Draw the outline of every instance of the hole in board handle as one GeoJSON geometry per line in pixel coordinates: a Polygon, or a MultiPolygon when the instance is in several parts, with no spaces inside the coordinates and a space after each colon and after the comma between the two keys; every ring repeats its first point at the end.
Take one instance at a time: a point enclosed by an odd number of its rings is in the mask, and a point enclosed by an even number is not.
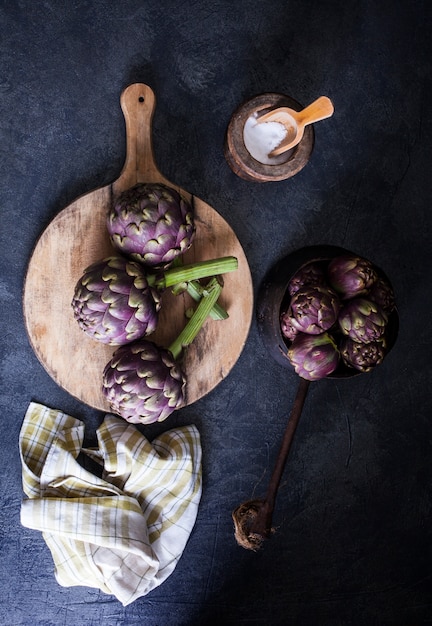
{"type": "Polygon", "coordinates": [[[138,99],[138,100],[140,103],[144,102],[144,97],[142,96],[141,95],[138,99]]]}

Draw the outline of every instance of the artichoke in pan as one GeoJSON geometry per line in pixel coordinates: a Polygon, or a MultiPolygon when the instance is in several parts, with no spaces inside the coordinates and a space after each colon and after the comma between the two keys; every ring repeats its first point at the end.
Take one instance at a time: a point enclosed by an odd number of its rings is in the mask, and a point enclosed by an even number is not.
{"type": "Polygon", "coordinates": [[[175,410],[184,404],[184,396],[185,378],[181,368],[177,365],[173,356],[168,350],[159,347],[149,340],[142,339],[136,342],[118,348],[104,370],[103,375],[103,392],[113,411],[131,423],[143,423],[147,424],[164,420],[175,410]]]}
{"type": "Polygon", "coordinates": [[[291,279],[288,285],[288,291],[291,296],[295,294],[299,289],[305,286],[310,285],[317,286],[315,285],[326,284],[325,275],[323,267],[317,262],[310,262],[300,268],[291,279]]]}
{"type": "Polygon", "coordinates": [[[108,213],[107,222],[107,228],[113,245],[122,253],[149,266],[160,267],[168,265],[179,255],[185,252],[191,245],[195,232],[194,216],[191,204],[174,189],[159,183],[139,183],[124,191],[118,198],[108,213]]]}
{"type": "Polygon", "coordinates": [[[372,264],[366,259],[353,255],[344,255],[333,258],[330,262],[327,269],[327,275],[330,285],[341,295],[342,299],[347,299],[366,294],[377,278],[376,272],[372,264]]]}
{"type": "Polygon", "coordinates": [[[173,411],[184,405],[186,377],[178,363],[179,358],[184,350],[195,338],[220,295],[222,287],[217,277],[213,277],[207,284],[202,297],[194,313],[180,334],[168,348],[158,347],[154,342],[144,339],[118,348],[104,370],[102,392],[108,401],[113,412],[130,422],[146,424],[165,420],[173,411]]]}
{"type": "Polygon", "coordinates": [[[364,298],[355,298],[348,301],[342,309],[338,319],[340,328],[344,334],[348,336],[355,341],[365,343],[369,343],[378,340],[384,335],[388,318],[386,314],[376,303],[364,298]]]}
{"type": "Polygon", "coordinates": [[[297,374],[301,377],[311,381],[317,380],[326,377],[335,371],[339,362],[339,351],[334,340],[328,333],[324,333],[317,335],[311,335],[299,333],[292,343],[288,351],[288,359],[293,366],[297,374]]]}
{"type": "Polygon", "coordinates": [[[73,314],[81,329],[94,339],[109,345],[123,345],[155,331],[157,325],[160,302],[158,291],[150,286],[145,274],[139,264],[119,256],[104,259],[88,267],[76,285],[72,302],[73,314]]]}
{"type": "Polygon", "coordinates": [[[311,334],[319,334],[327,330],[334,325],[337,319],[340,308],[340,302],[336,293],[325,286],[318,285],[314,286],[310,285],[301,288],[292,296],[290,306],[292,314],[292,324],[298,331],[311,334]]]}
{"type": "Polygon", "coordinates": [[[292,313],[291,307],[289,307],[287,311],[283,312],[280,317],[280,323],[281,329],[283,336],[289,340],[289,341],[293,341],[299,331],[293,324],[292,313]]]}
{"type": "Polygon", "coordinates": [[[375,341],[367,343],[361,343],[353,340],[349,337],[344,337],[341,343],[340,348],[341,357],[347,366],[352,367],[362,372],[368,372],[381,363],[386,355],[386,343],[385,338],[375,341]]]}
{"type": "Polygon", "coordinates": [[[395,300],[394,293],[392,288],[387,281],[380,277],[379,277],[372,286],[368,294],[368,298],[377,303],[380,307],[386,314],[390,314],[394,310],[395,306],[395,300]]]}

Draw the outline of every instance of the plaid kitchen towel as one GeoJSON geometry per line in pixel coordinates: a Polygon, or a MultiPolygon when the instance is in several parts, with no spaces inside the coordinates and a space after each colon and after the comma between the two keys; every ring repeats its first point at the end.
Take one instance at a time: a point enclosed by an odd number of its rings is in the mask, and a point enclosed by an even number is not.
{"type": "Polygon", "coordinates": [[[160,585],[173,571],[184,549],[194,524],[201,495],[201,449],[199,432],[194,425],[177,428],[164,433],[150,443],[132,424],[108,414],[97,431],[98,448],[83,448],[84,424],[71,416],[37,403],[30,403],[20,433],[20,450],[23,473],[23,487],[26,497],[21,506],[21,521],[24,526],[41,531],[54,559],[56,580],[63,586],[81,585],[98,588],[115,596],[125,606],[160,585]],[[93,473],[85,469],[78,459],[79,454],[90,456],[102,465],[100,473],[93,473]]]}

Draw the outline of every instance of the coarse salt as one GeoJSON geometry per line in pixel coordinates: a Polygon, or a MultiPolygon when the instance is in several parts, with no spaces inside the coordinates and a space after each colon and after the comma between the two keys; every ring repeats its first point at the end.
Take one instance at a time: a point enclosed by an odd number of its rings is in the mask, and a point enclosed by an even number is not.
{"type": "Polygon", "coordinates": [[[258,123],[255,115],[251,115],[246,121],[244,127],[243,136],[245,147],[254,159],[263,164],[274,165],[275,163],[274,157],[268,157],[269,153],[279,145],[286,136],[287,132],[283,124],[276,122],[268,122],[258,123]]]}

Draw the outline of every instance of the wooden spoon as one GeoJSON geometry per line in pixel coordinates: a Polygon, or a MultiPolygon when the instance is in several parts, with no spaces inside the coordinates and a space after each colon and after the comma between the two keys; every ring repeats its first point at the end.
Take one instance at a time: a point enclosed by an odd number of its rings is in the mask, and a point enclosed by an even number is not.
{"type": "Polygon", "coordinates": [[[272,122],[277,122],[283,125],[288,133],[280,144],[273,150],[269,153],[269,157],[274,157],[296,146],[301,140],[303,136],[305,126],[312,123],[325,119],[331,116],[334,111],[334,107],[330,99],[323,95],[299,112],[286,107],[280,107],[269,112],[257,118],[257,123],[272,122]]]}
{"type": "MultiPolygon", "coordinates": [[[[109,409],[101,390],[102,371],[116,349],[89,338],[81,329],[73,317],[71,302],[76,284],[86,267],[98,260],[115,253],[108,236],[106,221],[107,212],[117,194],[139,182],[154,182],[163,183],[175,188],[194,203],[196,235],[192,246],[184,257],[188,263],[224,256],[235,256],[238,260],[238,270],[225,275],[220,304],[229,312],[229,318],[222,321],[207,320],[193,344],[187,349],[183,362],[183,368],[187,376],[186,403],[190,404],[206,394],[225,378],[237,360],[244,346],[250,327],[253,308],[253,289],[250,271],[244,252],[233,230],[217,211],[201,200],[167,180],[159,171],[153,157],[151,124],[155,106],[154,93],[146,84],[135,83],[126,88],[121,95],[121,104],[126,124],[126,160],[119,178],[112,183],[83,195],[58,213],[41,235],[30,258],[24,287],[23,302],[25,323],[31,344],[38,358],[54,380],[75,397],[95,408],[105,411],[109,409]]],[[[186,323],[185,311],[194,303],[186,293],[175,297],[168,289],[162,296],[162,304],[157,331],[148,338],[160,345],[168,347],[186,323]]]]}
{"type": "Polygon", "coordinates": [[[268,486],[265,498],[246,501],[237,507],[232,514],[235,527],[235,536],[239,545],[247,549],[256,550],[260,548],[264,540],[269,538],[273,532],[272,520],[279,486],[298,424],[300,419],[311,381],[300,378],[296,395],[281,443],[279,451],[268,486]]]}

